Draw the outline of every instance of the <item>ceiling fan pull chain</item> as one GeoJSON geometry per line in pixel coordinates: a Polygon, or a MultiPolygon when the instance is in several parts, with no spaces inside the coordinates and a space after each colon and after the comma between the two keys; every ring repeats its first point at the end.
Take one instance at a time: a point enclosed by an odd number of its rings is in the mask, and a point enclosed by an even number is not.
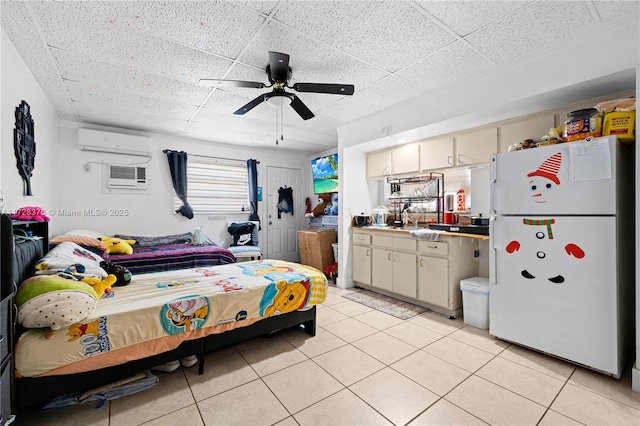
{"type": "Polygon", "coordinates": [[[279,143],[277,135],[278,131],[279,133],[278,118],[278,112],[276,108],[275,114],[275,118],[276,132],[275,131],[276,137],[276,145],[280,144],[279,143]]]}

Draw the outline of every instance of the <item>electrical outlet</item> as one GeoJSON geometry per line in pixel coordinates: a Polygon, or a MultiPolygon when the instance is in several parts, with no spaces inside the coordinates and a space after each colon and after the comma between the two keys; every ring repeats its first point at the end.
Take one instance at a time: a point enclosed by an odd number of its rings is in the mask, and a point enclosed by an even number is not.
{"type": "Polygon", "coordinates": [[[479,254],[479,250],[474,250],[474,258],[479,257],[480,253],[479,254]]]}

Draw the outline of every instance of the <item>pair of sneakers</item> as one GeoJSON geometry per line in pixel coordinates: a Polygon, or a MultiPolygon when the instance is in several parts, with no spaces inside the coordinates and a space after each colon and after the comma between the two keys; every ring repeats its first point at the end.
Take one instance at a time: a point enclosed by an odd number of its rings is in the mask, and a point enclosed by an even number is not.
{"type": "Polygon", "coordinates": [[[196,355],[192,355],[183,358],[179,360],[175,360],[152,368],[152,370],[164,372],[172,372],[176,370],[181,366],[185,368],[188,368],[196,364],[198,360],[196,355]]]}

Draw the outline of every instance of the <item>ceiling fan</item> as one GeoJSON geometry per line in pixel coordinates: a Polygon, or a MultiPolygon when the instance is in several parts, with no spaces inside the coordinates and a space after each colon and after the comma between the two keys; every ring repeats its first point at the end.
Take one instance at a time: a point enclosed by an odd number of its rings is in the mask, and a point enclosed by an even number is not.
{"type": "Polygon", "coordinates": [[[354,91],[354,85],[346,84],[304,83],[296,83],[291,86],[287,85],[292,75],[292,70],[289,66],[289,54],[269,51],[269,63],[266,67],[266,72],[270,85],[268,86],[260,82],[229,80],[205,79],[199,80],[199,85],[205,87],[233,87],[261,89],[267,87],[274,87],[271,92],[260,95],[233,113],[237,115],[244,115],[262,102],[266,102],[278,105],[284,101],[288,101],[293,109],[305,120],[313,118],[314,114],[295,94],[285,91],[285,88],[290,88],[298,92],[309,92],[326,94],[353,95],[354,91]]]}

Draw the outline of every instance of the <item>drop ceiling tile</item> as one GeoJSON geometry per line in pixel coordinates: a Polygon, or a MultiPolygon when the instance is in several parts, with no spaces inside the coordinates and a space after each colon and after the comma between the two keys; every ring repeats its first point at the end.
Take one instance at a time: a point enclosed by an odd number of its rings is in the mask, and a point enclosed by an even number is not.
{"type": "Polygon", "coordinates": [[[639,16],[640,2],[636,1],[594,1],[593,3],[597,11],[600,18],[604,22],[608,22],[621,19],[626,17],[639,16]]]}
{"type": "Polygon", "coordinates": [[[333,46],[343,45],[351,42],[354,32],[361,31],[367,19],[382,2],[376,1],[302,1],[282,3],[275,14],[274,19],[323,42],[333,46]]]}
{"type": "Polygon", "coordinates": [[[273,51],[290,54],[290,61],[289,65],[292,69],[293,78],[299,82],[328,83],[354,84],[357,90],[368,86],[386,75],[383,71],[373,68],[358,60],[337,50],[317,42],[293,30],[276,23],[272,22],[267,24],[239,58],[240,61],[258,68],[264,68],[268,62],[268,52],[273,51]]]}
{"type": "Polygon", "coordinates": [[[379,110],[376,107],[362,103],[350,98],[346,97],[340,101],[340,102],[333,106],[321,109],[317,113],[318,115],[343,121],[350,122],[358,120],[372,114],[379,110]]]}
{"type": "Polygon", "coordinates": [[[194,117],[193,122],[198,125],[205,125],[212,128],[229,131],[237,131],[261,134],[271,134],[275,135],[275,125],[263,120],[245,116],[230,115],[227,113],[221,113],[213,110],[202,108],[198,112],[194,117]]]}
{"type": "Polygon", "coordinates": [[[494,66],[476,52],[470,48],[462,41],[458,41],[440,50],[437,54],[424,59],[398,72],[397,75],[406,79],[420,86],[425,90],[432,90],[439,87],[445,86],[464,79],[477,77],[482,75],[481,73],[494,66]]]}
{"type": "Polygon", "coordinates": [[[196,85],[170,79],[143,71],[106,63],[80,55],[52,48],[52,54],[63,78],[83,83],[90,86],[123,92],[139,94],[153,98],[182,104],[199,105],[205,100],[210,90],[196,85]]]}
{"type": "Polygon", "coordinates": [[[386,108],[416,96],[421,89],[419,86],[407,82],[393,76],[390,76],[377,82],[371,86],[353,95],[355,100],[380,108],[386,108]]]}
{"type": "Polygon", "coordinates": [[[379,7],[375,9],[370,17],[366,19],[361,29],[355,30],[346,38],[335,44],[337,47],[367,62],[382,68],[390,72],[396,71],[424,57],[453,42],[455,38],[414,7],[408,2],[391,2],[383,2],[379,7]]]}
{"type": "Polygon", "coordinates": [[[257,141],[264,138],[264,134],[255,133],[251,132],[217,128],[197,123],[190,123],[185,129],[183,136],[216,142],[247,146],[257,145],[257,141]]]}
{"type": "Polygon", "coordinates": [[[26,7],[24,2],[12,2],[2,1],[0,8],[0,18],[2,26],[12,40],[17,38],[26,39],[35,42],[41,42],[38,31],[34,31],[34,23],[28,8],[26,7]]]}
{"type": "Polygon", "coordinates": [[[251,9],[237,5],[233,2],[189,1],[172,1],[166,2],[148,1],[102,2],[84,1],[71,4],[84,11],[105,17],[127,26],[137,28],[155,36],[172,40],[229,58],[235,58],[249,41],[257,28],[264,22],[265,18],[251,9]]]}
{"type": "Polygon", "coordinates": [[[66,80],[65,86],[72,100],[79,103],[88,104],[101,108],[129,110],[133,113],[139,112],[156,116],[184,120],[188,120],[195,114],[198,109],[196,106],[175,103],[156,99],[146,96],[138,94],[121,92],[105,89],[104,87],[88,86],[74,81],[66,80]]]}
{"type": "Polygon", "coordinates": [[[515,1],[427,1],[418,0],[417,4],[453,31],[460,36],[465,36],[493,22],[509,16],[512,12],[524,6],[525,2],[515,1]]]}
{"type": "Polygon", "coordinates": [[[566,1],[556,2],[532,2],[517,11],[508,18],[497,21],[466,37],[467,41],[498,64],[505,64],[518,58],[550,47],[558,45],[558,41],[592,30],[597,26],[584,2],[566,1]]]}
{"type": "Polygon", "coordinates": [[[114,64],[126,64],[131,67],[172,78],[197,83],[199,79],[207,76],[211,73],[222,74],[230,67],[231,61],[178,44],[120,24],[114,20],[85,13],[72,8],[49,3],[38,3],[34,8],[45,32],[47,42],[50,46],[78,53],[114,64]]]}
{"type": "Polygon", "coordinates": [[[24,39],[16,38],[13,42],[19,52],[22,52],[22,58],[47,97],[54,107],[60,119],[75,119],[76,115],[71,102],[62,81],[57,74],[47,49],[40,41],[35,42],[28,39],[24,39]]]}
{"type": "Polygon", "coordinates": [[[292,138],[296,140],[300,140],[319,145],[337,145],[337,135],[334,136],[316,132],[305,128],[301,126],[286,126],[283,131],[284,139],[288,139],[292,138]]]}
{"type": "Polygon", "coordinates": [[[260,1],[256,0],[256,1],[253,0],[245,1],[238,0],[235,2],[265,15],[269,15],[274,9],[279,2],[277,1],[260,1]]]}

